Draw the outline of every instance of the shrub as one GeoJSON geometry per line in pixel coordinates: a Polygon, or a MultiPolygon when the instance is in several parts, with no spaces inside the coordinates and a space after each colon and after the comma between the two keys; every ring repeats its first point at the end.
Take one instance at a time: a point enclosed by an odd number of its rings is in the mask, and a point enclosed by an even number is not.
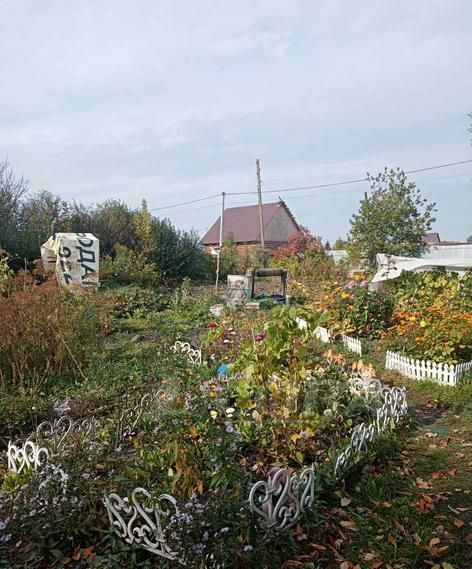
{"type": "Polygon", "coordinates": [[[154,264],[147,261],[145,255],[139,252],[133,250],[123,245],[115,245],[115,257],[107,256],[101,259],[100,276],[109,285],[122,285],[135,284],[143,287],[156,285],[159,280],[159,274],[154,264]]]}
{"type": "Polygon", "coordinates": [[[0,298],[0,313],[2,317],[2,325],[0,329],[0,380],[3,388],[14,386],[36,391],[49,376],[73,371],[83,374],[87,366],[98,339],[101,328],[99,313],[96,308],[92,297],[85,293],[76,295],[61,291],[53,281],[40,286],[29,284],[13,293],[7,298],[0,298]]]}
{"type": "Polygon", "coordinates": [[[164,310],[169,304],[168,298],[162,294],[152,289],[146,289],[135,287],[129,287],[116,290],[105,293],[105,298],[110,305],[111,314],[113,318],[145,317],[153,312],[158,312],[164,310]]]}
{"type": "Polygon", "coordinates": [[[354,280],[343,286],[335,282],[324,285],[324,294],[320,300],[315,303],[315,311],[324,312],[328,327],[334,331],[372,339],[378,337],[390,324],[393,308],[393,298],[387,291],[372,292],[368,290],[366,282],[360,274],[354,280]]]}
{"type": "Polygon", "coordinates": [[[395,310],[392,323],[384,337],[383,344],[386,349],[398,350],[412,357],[447,363],[456,363],[463,360],[469,360],[472,356],[472,274],[468,273],[461,279],[458,275],[441,270],[412,274],[404,274],[390,285],[395,295],[395,310]]]}

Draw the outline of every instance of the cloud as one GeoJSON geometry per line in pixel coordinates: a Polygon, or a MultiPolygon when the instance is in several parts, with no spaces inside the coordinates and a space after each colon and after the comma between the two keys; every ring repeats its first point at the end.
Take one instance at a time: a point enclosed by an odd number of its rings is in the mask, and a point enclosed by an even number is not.
{"type": "MultiPolygon", "coordinates": [[[[141,0],[137,2],[85,0],[72,6],[56,1],[3,0],[0,39],[3,75],[8,86],[0,91],[0,156],[8,154],[14,168],[29,177],[33,189],[43,188],[87,202],[116,197],[137,205],[144,196],[151,206],[165,205],[214,193],[254,188],[254,160],[261,157],[265,188],[308,185],[361,175],[389,164],[409,169],[470,156],[466,114],[472,110],[472,41],[469,34],[472,6],[467,0],[362,3],[296,1],[186,2],[141,0]]],[[[303,224],[332,239],[348,230],[348,221],[362,190],[305,197],[289,194],[284,196],[303,224]]],[[[470,180],[465,175],[440,182],[425,180],[424,191],[440,201],[439,230],[449,238],[460,238],[472,232],[470,210],[457,204],[470,202],[470,180]]],[[[165,210],[177,225],[203,227],[211,225],[218,212],[203,203],[201,208],[165,210]]]]}

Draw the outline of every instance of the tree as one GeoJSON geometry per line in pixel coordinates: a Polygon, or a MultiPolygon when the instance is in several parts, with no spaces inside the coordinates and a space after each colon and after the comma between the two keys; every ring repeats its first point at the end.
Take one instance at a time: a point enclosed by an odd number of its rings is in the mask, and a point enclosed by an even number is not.
{"type": "Polygon", "coordinates": [[[18,236],[18,253],[21,258],[25,258],[29,261],[40,258],[40,247],[49,237],[52,231],[56,232],[63,230],[62,224],[66,222],[68,214],[68,206],[67,202],[47,191],[42,191],[24,201],[20,209],[19,222],[19,226],[20,232],[18,236]]]}
{"type": "Polygon", "coordinates": [[[301,230],[291,235],[288,239],[286,244],[280,246],[272,252],[271,257],[275,260],[279,260],[288,257],[293,257],[301,260],[308,256],[316,254],[324,254],[324,252],[320,237],[313,235],[307,228],[301,227],[301,230]]]}
{"type": "Polygon", "coordinates": [[[20,220],[21,200],[28,190],[28,183],[23,177],[17,178],[14,174],[7,159],[0,165],[0,248],[3,248],[13,254],[17,254],[19,224],[20,220]]]}
{"type": "Polygon", "coordinates": [[[118,200],[110,199],[98,205],[90,213],[90,226],[81,228],[80,232],[90,232],[100,239],[100,254],[114,256],[116,244],[124,245],[131,249],[135,249],[136,239],[133,227],[133,218],[134,212],[124,203],[118,200]]]}
{"type": "Polygon", "coordinates": [[[470,235],[467,239],[467,243],[472,244],[472,235],[470,235]]]}
{"type": "Polygon", "coordinates": [[[133,216],[133,220],[134,230],[137,240],[138,247],[145,257],[148,257],[154,248],[155,244],[153,238],[152,232],[153,234],[152,216],[148,209],[147,202],[143,198],[141,210],[137,211],[133,216]]]}
{"type": "Polygon", "coordinates": [[[340,237],[338,237],[332,247],[332,250],[345,250],[347,246],[347,241],[343,239],[340,237]]]}
{"type": "Polygon", "coordinates": [[[168,219],[160,220],[162,219],[152,218],[152,235],[154,243],[154,247],[149,256],[149,260],[154,263],[158,271],[165,277],[171,279],[180,280],[186,277],[197,280],[205,277],[208,273],[208,257],[203,251],[198,234],[192,231],[189,232],[176,229],[168,219]]]}
{"type": "Polygon", "coordinates": [[[358,213],[354,214],[350,220],[351,228],[348,238],[348,252],[353,261],[362,259],[373,269],[376,265],[376,253],[405,256],[420,256],[423,248],[423,237],[431,228],[432,224],[435,220],[433,214],[436,210],[434,203],[428,203],[416,187],[415,183],[409,182],[404,172],[399,169],[385,170],[376,176],[366,175],[371,187],[370,196],[366,193],[361,201],[358,213]]]}

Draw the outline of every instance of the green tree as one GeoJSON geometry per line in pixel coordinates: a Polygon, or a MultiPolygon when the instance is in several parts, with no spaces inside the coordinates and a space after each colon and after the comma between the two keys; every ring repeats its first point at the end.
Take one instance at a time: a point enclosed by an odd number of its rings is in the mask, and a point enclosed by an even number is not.
{"type": "Polygon", "coordinates": [[[355,261],[362,259],[373,269],[376,265],[376,253],[405,256],[420,256],[423,248],[423,238],[426,232],[430,230],[435,219],[433,215],[436,210],[434,203],[428,203],[414,183],[408,181],[404,172],[399,169],[395,170],[385,170],[376,176],[366,175],[371,187],[371,194],[366,193],[361,201],[359,210],[350,220],[351,228],[348,238],[348,249],[351,259],[355,261]]]}
{"type": "Polygon", "coordinates": [[[28,190],[28,183],[22,176],[17,178],[13,172],[8,160],[4,160],[0,165],[0,248],[4,248],[12,254],[18,254],[18,237],[22,199],[28,190]]]}
{"type": "Polygon", "coordinates": [[[220,277],[223,278],[230,274],[237,274],[238,260],[238,254],[233,233],[228,233],[223,244],[223,248],[221,254],[220,277]]]}
{"type": "Polygon", "coordinates": [[[149,260],[154,263],[160,274],[169,279],[182,280],[185,276],[194,280],[203,279],[208,275],[209,265],[208,255],[204,253],[198,234],[192,231],[189,232],[178,230],[174,227],[168,219],[160,220],[162,219],[152,218],[152,228],[153,240],[155,245],[149,256],[149,260]]]}
{"type": "MultiPolygon", "coordinates": [[[[118,200],[110,199],[96,206],[90,213],[90,227],[81,227],[80,232],[92,232],[100,241],[100,254],[115,257],[115,245],[118,244],[124,245],[130,249],[134,249],[136,244],[136,238],[133,226],[133,218],[134,212],[124,203],[118,200]]],[[[82,221],[87,221],[84,217],[82,221]]]]}
{"type": "Polygon", "coordinates": [[[133,222],[134,230],[140,251],[147,258],[155,246],[153,238],[153,233],[152,216],[148,209],[146,200],[143,198],[142,203],[141,210],[137,211],[133,216],[133,222]]]}
{"type": "Polygon", "coordinates": [[[332,250],[345,250],[347,247],[347,242],[346,240],[341,238],[342,237],[338,237],[332,247],[332,250]]]}
{"type": "Polygon", "coordinates": [[[63,230],[62,224],[66,223],[68,214],[68,206],[67,202],[47,191],[42,191],[24,201],[20,210],[19,223],[20,232],[18,236],[18,254],[21,258],[25,258],[29,261],[40,258],[40,247],[49,237],[53,231],[55,232],[63,230]]]}
{"type": "Polygon", "coordinates": [[[472,244],[472,235],[470,235],[467,239],[467,243],[472,244]]]}

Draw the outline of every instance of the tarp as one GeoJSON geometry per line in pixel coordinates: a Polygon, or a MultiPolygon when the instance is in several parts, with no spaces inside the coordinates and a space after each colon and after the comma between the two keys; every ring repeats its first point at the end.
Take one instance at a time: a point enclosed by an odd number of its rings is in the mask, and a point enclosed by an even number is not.
{"type": "Polygon", "coordinates": [[[378,270],[372,279],[370,288],[373,289],[377,288],[376,284],[385,281],[396,278],[404,271],[419,272],[430,270],[439,267],[445,267],[447,270],[457,272],[461,274],[467,270],[472,268],[472,259],[447,258],[439,259],[429,259],[397,256],[381,254],[376,254],[378,270]]]}
{"type": "Polygon", "coordinates": [[[82,288],[97,288],[99,283],[99,240],[93,235],[89,233],[57,233],[41,246],[41,255],[46,272],[55,272],[60,285],[66,288],[78,290],[82,288]]]}

